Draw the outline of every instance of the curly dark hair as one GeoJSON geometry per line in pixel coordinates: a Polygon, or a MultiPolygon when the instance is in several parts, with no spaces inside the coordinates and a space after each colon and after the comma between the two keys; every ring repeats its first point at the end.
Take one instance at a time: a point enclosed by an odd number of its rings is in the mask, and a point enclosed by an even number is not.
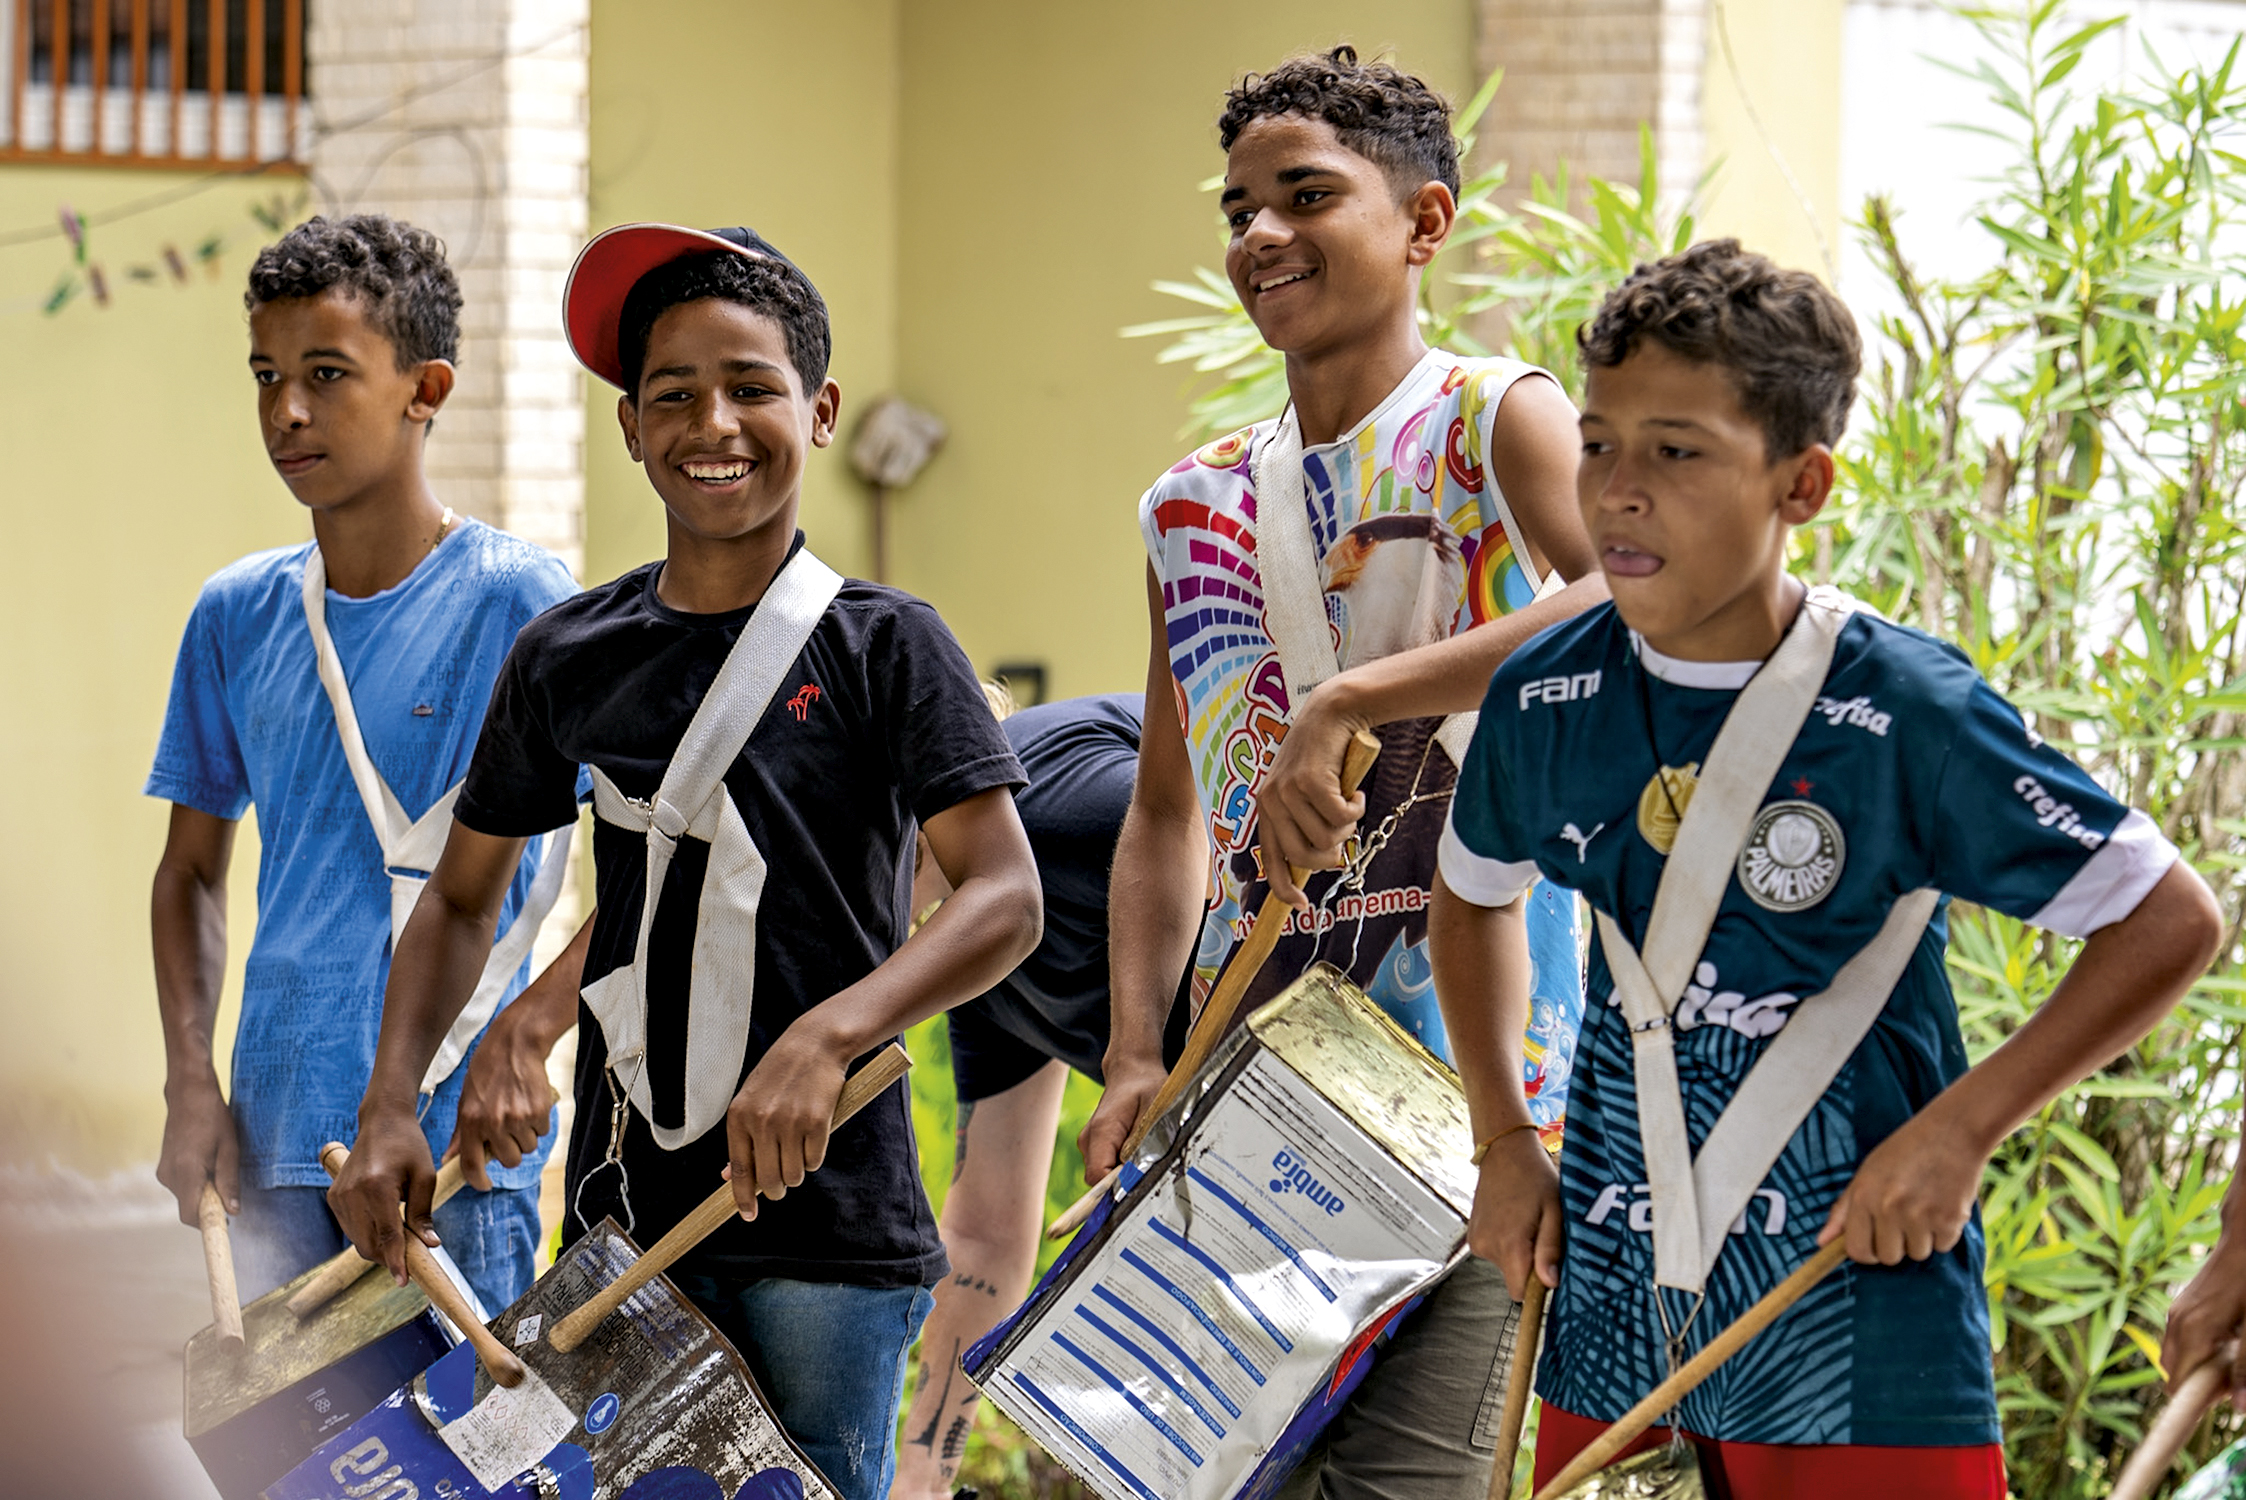
{"type": "Polygon", "coordinates": [[[1247,125],[1261,118],[1292,114],[1331,124],[1344,146],[1380,166],[1402,199],[1429,181],[1441,181],[1456,197],[1462,184],[1449,103],[1422,80],[1385,63],[1361,63],[1354,48],[1344,43],[1325,54],[1297,56],[1264,75],[1248,74],[1228,93],[1218,123],[1220,143],[1228,152],[1247,125]]]}
{"type": "Polygon", "coordinates": [[[1854,319],[1842,301],[1809,272],[1782,270],[1764,256],[1743,250],[1736,238],[1701,242],[1663,260],[1641,265],[1607,295],[1593,318],[1578,330],[1577,343],[1586,365],[1616,367],[1644,340],[1652,340],[1686,359],[1726,369],[1749,416],[1762,425],[1771,458],[1797,454],[1814,443],[1836,444],[1845,428],[1861,363],[1861,345],[1854,319]]]}
{"type": "Polygon", "coordinates": [[[735,303],[771,318],[783,331],[789,358],[809,395],[823,384],[831,358],[831,334],[827,305],[807,276],[789,261],[777,257],[713,251],[682,256],[643,275],[627,294],[619,316],[618,351],[627,389],[636,400],[651,331],[662,313],[679,304],[712,298],[735,303]]]}
{"type": "Polygon", "coordinates": [[[462,295],[441,241],[430,232],[381,214],[356,214],[335,221],[316,215],[261,251],[251,267],[244,301],[248,311],[278,300],[314,297],[332,288],[343,288],[364,302],[371,320],[393,344],[396,366],[401,371],[432,358],[457,363],[462,295]]]}

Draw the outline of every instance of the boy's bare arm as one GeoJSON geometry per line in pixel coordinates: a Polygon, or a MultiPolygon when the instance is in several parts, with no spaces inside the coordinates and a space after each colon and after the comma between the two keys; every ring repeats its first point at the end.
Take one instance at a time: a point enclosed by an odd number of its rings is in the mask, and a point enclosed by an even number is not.
{"type": "Polygon", "coordinates": [[[577,1021],[583,968],[596,913],[590,913],[566,948],[494,1018],[468,1062],[456,1116],[456,1128],[447,1155],[459,1155],[466,1183],[480,1191],[490,1191],[488,1160],[513,1168],[534,1151],[551,1118],[553,1095],[545,1065],[557,1042],[577,1021]]]}
{"type": "Polygon", "coordinates": [[[1335,868],[1362,805],[1340,795],[1339,774],[1347,742],[1354,732],[1401,720],[1469,711],[1480,706],[1492,674],[1515,649],[1546,628],[1605,601],[1609,593],[1582,522],[1574,485],[1581,445],[1575,409],[1553,381],[1535,376],[1517,381],[1501,399],[1488,466],[1489,479],[1503,492],[1533,556],[1571,583],[1553,596],[1441,642],[1370,662],[1328,679],[1294,709],[1288,734],[1259,785],[1257,804],[1265,864],[1281,897],[1303,907],[1308,902],[1286,873],[1289,864],[1311,869],[1335,868]]]}
{"type": "Polygon", "coordinates": [[[993,787],[929,818],[921,830],[952,891],[935,913],[869,976],[803,1013],[776,1039],[739,1089],[727,1114],[731,1182],[743,1218],[754,1218],[758,1193],[777,1199],[823,1163],[832,1113],[850,1062],[920,1021],[982,994],[1013,970],[1035,947],[1042,932],[1042,894],[1034,858],[1009,789],[993,787]]]}
{"type": "Polygon", "coordinates": [[[214,1180],[229,1213],[239,1213],[238,1149],[234,1123],[216,1076],[212,1041],[226,958],[226,882],[238,823],[174,803],[165,844],[151,887],[151,931],[157,992],[165,1045],[167,1117],[156,1176],[178,1201],[181,1222],[195,1225],[203,1182],[214,1180]]]}
{"type": "Polygon", "coordinates": [[[432,1222],[435,1170],[417,1115],[419,1084],[455,1018],[471,997],[490,953],[505,894],[520,864],[526,840],[480,834],[455,820],[436,869],[424,888],[392,957],[372,1075],[359,1111],[359,1130],[348,1164],[327,1195],[339,1225],[363,1255],[387,1265],[400,1286],[406,1283],[400,1202],[412,1231],[427,1245],[439,1243],[432,1222]]]}
{"type": "Polygon", "coordinates": [[[1103,1060],[1104,1093],[1078,1141],[1088,1180],[1102,1180],[1116,1165],[1122,1144],[1165,1077],[1161,1045],[1166,1021],[1187,964],[1193,955],[1207,890],[1209,851],[1195,780],[1177,711],[1160,586],[1150,566],[1147,576],[1151,645],[1139,754],[1132,798],[1117,840],[1109,887],[1110,1034],[1103,1060]]]}
{"type": "Polygon", "coordinates": [[[2216,1245],[2172,1305],[2162,1339],[2161,1366],[2172,1394],[2192,1372],[2230,1345],[2228,1383],[2233,1409],[2246,1413],[2246,1318],[2246,1170],[2235,1174],[2221,1206],[2221,1230],[2216,1245]]]}
{"type": "Polygon", "coordinates": [[[1523,1039],[1529,1016],[1531,976],[1523,900],[1498,908],[1478,906],[1453,892],[1437,872],[1429,920],[1429,947],[1438,1002],[1467,1101],[1475,1141],[1491,1143],[1482,1162],[1468,1238],[1472,1251],[1497,1265],[1517,1301],[1533,1273],[1549,1287],[1557,1283],[1562,1232],[1557,1174],[1532,1125],[1523,1086],[1523,1039]]]}
{"type": "Polygon", "coordinates": [[[1987,1161],[2005,1136],[2062,1092],[2142,1039],[2204,972],[2222,936],[2221,914],[2203,881],[2179,859],[2127,917],[2092,934],[2067,975],[2026,1025],[1872,1151],[1827,1218],[1819,1243],[1844,1235],[1850,1259],[1892,1265],[1946,1251],[1958,1242],[1969,1218],[1987,1161]]]}

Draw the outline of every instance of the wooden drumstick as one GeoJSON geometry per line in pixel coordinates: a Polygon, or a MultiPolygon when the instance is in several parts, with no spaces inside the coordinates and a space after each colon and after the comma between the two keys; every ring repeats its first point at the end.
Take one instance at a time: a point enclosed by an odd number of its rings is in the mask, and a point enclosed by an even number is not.
{"type": "Polygon", "coordinates": [[[222,1342],[239,1348],[246,1340],[231,1249],[226,1210],[214,1182],[206,1180],[201,1191],[198,1211],[214,1325],[222,1342]]]}
{"type": "MultiPolygon", "coordinates": [[[[1221,979],[1193,1023],[1181,1055],[1152,1100],[1145,1106],[1118,1153],[1118,1161],[1127,1160],[1135,1153],[1156,1120],[1171,1108],[1190,1084],[1227,1033],[1247,991],[1282,936],[1292,908],[1274,892],[1267,895],[1221,979]]],[[[1355,794],[1380,751],[1380,742],[1368,732],[1355,732],[1345,756],[1340,785],[1344,797],[1355,794]]],[[[1119,1168],[1109,1173],[1056,1219],[1047,1231],[1048,1240],[1065,1239],[1086,1222],[1115,1179],[1119,1168]]],[[[1313,873],[1301,867],[1289,866],[1298,888],[1313,873]]]]}
{"type": "Polygon", "coordinates": [[[2168,1471],[2178,1453],[2223,1391],[2235,1354],[2235,1345],[2227,1344],[2189,1374],[2149,1430],[2142,1444],[2126,1463],[2109,1500],[2146,1500],[2168,1471]]]}
{"type": "MultiPolygon", "coordinates": [[[[489,1331],[460,1290],[419,1237],[407,1226],[403,1237],[408,1277],[440,1313],[462,1331],[496,1384],[512,1388],[522,1383],[528,1373],[522,1361],[489,1331]]],[[[339,1175],[350,1154],[344,1146],[331,1142],[322,1149],[321,1158],[331,1177],[339,1175]]]]}
{"type": "MultiPolygon", "coordinates": [[[[288,1311],[300,1320],[308,1317],[371,1271],[376,1263],[363,1258],[354,1247],[348,1246],[320,1267],[314,1276],[289,1297],[285,1305],[288,1311]]],[[[459,1158],[453,1157],[440,1164],[431,1210],[443,1205],[464,1187],[464,1175],[459,1158]]]]}
{"type": "MultiPolygon", "coordinates": [[[[629,1298],[739,1212],[729,1181],[715,1190],[617,1278],[551,1325],[547,1337],[556,1350],[566,1353],[578,1347],[595,1328],[629,1298]]],[[[837,1100],[830,1128],[837,1128],[910,1071],[911,1061],[903,1049],[892,1042],[847,1080],[837,1100]]]]}
{"type": "Polygon", "coordinates": [[[1845,1257],[1845,1242],[1839,1238],[1826,1245],[1689,1360],[1570,1461],[1554,1479],[1537,1491],[1534,1500],[1555,1500],[1612,1461],[1626,1446],[1658,1421],[1729,1358],[1825,1278],[1845,1257]]]}
{"type": "Polygon", "coordinates": [[[1532,1269],[1517,1325],[1494,1464],[1488,1490],[1488,1500],[1508,1500],[1512,1492],[1512,1478],[1533,1385],[1548,1291],[1532,1269]]]}

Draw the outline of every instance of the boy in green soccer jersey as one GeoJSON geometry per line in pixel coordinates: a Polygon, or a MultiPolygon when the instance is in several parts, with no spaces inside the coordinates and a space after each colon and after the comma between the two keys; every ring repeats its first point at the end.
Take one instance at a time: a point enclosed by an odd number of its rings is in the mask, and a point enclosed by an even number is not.
{"type": "Polygon", "coordinates": [[[1581,332],[1587,377],[1577,500],[1614,600],[1529,642],[1495,674],[1450,814],[1431,929],[1436,982],[1485,1156],[1469,1241],[1519,1289],[1533,1274],[1555,1289],[1540,1372],[1539,1482],[1825,1243],[1843,1239],[1850,1261],[1680,1402],[1674,1418],[1734,1500],[1806,1494],[2000,1500],[2005,1492],[1975,1200],[1988,1155],[2015,1124],[2144,1035],[2206,966],[2222,930],[2211,895],[2157,828],[2035,735],[1957,651],[1786,573],[1788,538],[1826,504],[1860,357],[1850,313],[1817,281],[1719,240],[1638,269],[1581,332]],[[1582,892],[1599,924],[1564,1153],[1557,1175],[1529,1128],[1518,1041],[1526,1000],[1520,897],[1541,874],[1582,892]],[[1954,895],[2087,940],[2077,963],[2034,1018],[1969,1070],[1944,969],[1945,901],[1954,895]]]}

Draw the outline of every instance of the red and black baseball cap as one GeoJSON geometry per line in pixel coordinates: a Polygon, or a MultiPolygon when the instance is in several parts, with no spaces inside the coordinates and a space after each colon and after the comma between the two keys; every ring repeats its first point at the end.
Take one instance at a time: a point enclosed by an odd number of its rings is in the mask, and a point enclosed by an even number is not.
{"type": "Polygon", "coordinates": [[[786,256],[750,228],[740,226],[703,230],[658,223],[634,223],[611,228],[594,237],[581,251],[569,275],[564,294],[564,325],[573,353],[588,370],[621,389],[626,385],[619,347],[621,312],[631,290],[647,273],[682,257],[716,251],[777,260],[802,274],[786,256]]]}

